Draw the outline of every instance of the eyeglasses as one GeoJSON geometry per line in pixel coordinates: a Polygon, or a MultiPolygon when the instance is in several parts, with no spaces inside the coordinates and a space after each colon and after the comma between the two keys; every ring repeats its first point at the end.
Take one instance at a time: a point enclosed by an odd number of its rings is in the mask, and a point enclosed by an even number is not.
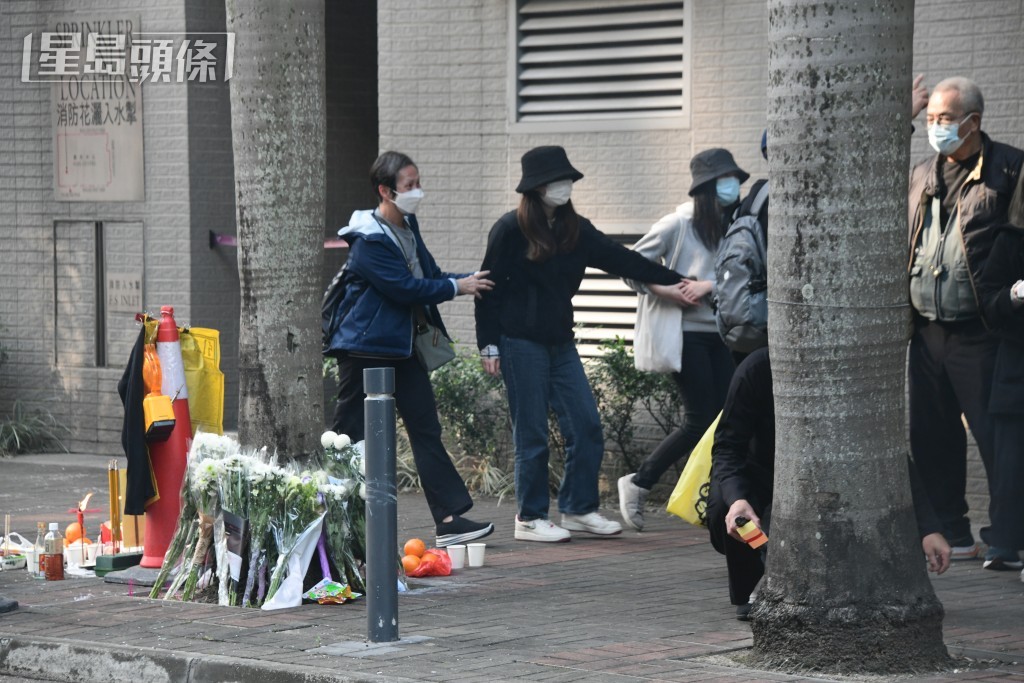
{"type": "Polygon", "coordinates": [[[928,126],[934,125],[936,124],[946,126],[956,124],[961,124],[969,117],[975,114],[977,112],[970,112],[966,114],[956,115],[945,113],[934,116],[930,115],[926,115],[926,122],[928,126]]]}

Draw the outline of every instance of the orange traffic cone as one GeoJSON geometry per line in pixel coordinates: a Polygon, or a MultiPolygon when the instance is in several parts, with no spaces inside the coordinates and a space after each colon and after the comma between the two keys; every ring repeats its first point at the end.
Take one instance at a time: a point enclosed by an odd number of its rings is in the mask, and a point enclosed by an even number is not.
{"type": "Polygon", "coordinates": [[[166,441],[148,443],[151,464],[160,498],[146,508],[144,551],[140,567],[159,568],[172,538],[182,505],[180,491],[187,464],[187,456],[192,440],[191,425],[180,341],[173,313],[173,307],[163,305],[157,333],[157,353],[162,371],[162,393],[173,399],[174,427],[166,441]]]}

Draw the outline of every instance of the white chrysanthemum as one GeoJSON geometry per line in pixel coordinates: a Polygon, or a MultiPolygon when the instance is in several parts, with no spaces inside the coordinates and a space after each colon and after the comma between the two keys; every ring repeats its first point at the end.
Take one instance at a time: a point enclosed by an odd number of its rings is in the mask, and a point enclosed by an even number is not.
{"type": "Polygon", "coordinates": [[[329,484],[325,484],[319,487],[319,491],[327,498],[330,500],[340,501],[345,499],[348,494],[348,488],[342,485],[329,484]]]}
{"type": "Polygon", "coordinates": [[[351,439],[348,435],[344,434],[336,434],[334,440],[333,445],[336,450],[341,451],[348,447],[352,443],[351,439]]]}
{"type": "Polygon", "coordinates": [[[333,446],[338,436],[338,434],[333,431],[329,430],[323,433],[321,437],[321,443],[324,448],[329,448],[333,446]]]}
{"type": "Polygon", "coordinates": [[[360,484],[359,493],[360,497],[364,500],[366,500],[367,496],[366,486],[364,482],[360,484]]]}
{"type": "Polygon", "coordinates": [[[197,459],[210,458],[224,458],[238,451],[239,447],[239,443],[229,436],[213,434],[208,432],[198,432],[193,440],[192,449],[193,457],[197,459]]]}
{"type": "Polygon", "coordinates": [[[352,479],[342,479],[329,476],[328,479],[330,484],[342,490],[346,496],[353,491],[355,484],[352,479]]]}
{"type": "Polygon", "coordinates": [[[250,481],[254,484],[260,484],[270,479],[273,475],[274,468],[267,463],[253,459],[249,469],[249,475],[250,481]]]}
{"type": "Polygon", "coordinates": [[[361,457],[356,458],[356,462],[358,469],[361,474],[365,476],[366,472],[366,465],[364,456],[359,456],[361,457]]]}
{"type": "Polygon", "coordinates": [[[197,492],[202,492],[210,488],[213,482],[217,480],[221,472],[221,465],[219,461],[211,459],[206,459],[199,463],[195,468],[192,479],[193,483],[193,490],[197,492]]]}

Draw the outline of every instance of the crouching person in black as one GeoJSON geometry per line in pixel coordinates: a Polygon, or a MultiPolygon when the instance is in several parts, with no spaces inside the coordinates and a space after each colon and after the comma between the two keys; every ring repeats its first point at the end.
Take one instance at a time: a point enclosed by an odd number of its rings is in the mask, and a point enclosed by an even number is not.
{"type": "MultiPolygon", "coordinates": [[[[737,518],[747,518],[769,535],[772,503],[775,449],[774,401],[768,348],[761,348],[748,356],[735,371],[715,435],[712,457],[711,485],[706,519],[712,544],[717,551],[725,555],[728,573],[730,601],[736,607],[737,619],[747,620],[750,609],[750,599],[764,572],[767,544],[755,550],[743,542],[737,530],[737,518]]],[[[911,492],[923,549],[931,571],[941,574],[949,567],[950,547],[940,532],[941,524],[928,502],[915,468],[910,461],[911,492]]]]}

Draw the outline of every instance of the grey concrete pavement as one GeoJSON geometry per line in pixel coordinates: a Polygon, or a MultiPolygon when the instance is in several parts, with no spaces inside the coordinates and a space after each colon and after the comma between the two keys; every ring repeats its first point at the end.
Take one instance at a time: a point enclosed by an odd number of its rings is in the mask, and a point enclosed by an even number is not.
{"type": "MultiPolygon", "coordinates": [[[[366,642],[366,600],[338,606],[309,606],[273,612],[147,599],[145,589],[88,579],[47,582],[30,579],[25,572],[0,572],[0,593],[19,600],[21,609],[0,617],[0,675],[78,682],[120,680],[149,681],[457,681],[461,683],[492,681],[824,681],[844,678],[752,671],[729,659],[751,645],[749,625],[736,621],[727,596],[724,561],[709,545],[706,533],[664,513],[651,513],[648,531],[604,539],[577,534],[570,544],[519,543],[512,538],[513,504],[480,499],[469,517],[495,522],[497,530],[488,540],[486,566],[455,571],[451,577],[413,580],[411,592],[399,596],[401,642],[375,645],[366,642]]],[[[1024,628],[1021,623],[1024,588],[1016,572],[983,571],[980,562],[967,562],[932,580],[946,609],[945,638],[951,652],[961,657],[959,671],[901,679],[927,681],[1024,681],[1024,628]]],[[[59,515],[89,490],[104,490],[107,458],[36,456],[0,462],[0,506],[13,514],[18,530],[35,528],[35,521],[72,521],[59,515]]],[[[432,540],[433,530],[422,495],[411,493],[399,496],[399,537],[432,540]]]]}

